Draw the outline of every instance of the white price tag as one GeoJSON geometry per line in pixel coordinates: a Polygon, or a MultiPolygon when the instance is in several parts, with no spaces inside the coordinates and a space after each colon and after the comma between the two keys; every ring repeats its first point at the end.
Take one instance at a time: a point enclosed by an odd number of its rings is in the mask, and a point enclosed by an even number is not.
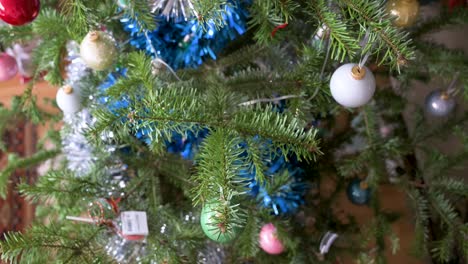
{"type": "Polygon", "coordinates": [[[144,236],[148,235],[149,231],[148,230],[147,217],[146,212],[140,211],[125,211],[121,213],[122,227],[122,234],[125,235],[144,235],[144,236]]]}

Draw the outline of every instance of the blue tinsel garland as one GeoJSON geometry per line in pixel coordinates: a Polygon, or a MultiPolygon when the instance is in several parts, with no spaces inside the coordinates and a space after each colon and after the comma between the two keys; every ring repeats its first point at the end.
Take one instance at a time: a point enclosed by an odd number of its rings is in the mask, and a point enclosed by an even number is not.
{"type": "MultiPolygon", "coordinates": [[[[171,136],[171,141],[166,142],[168,153],[180,154],[181,157],[188,160],[194,160],[194,154],[205,137],[208,133],[208,130],[204,129],[195,133],[191,131],[187,131],[184,135],[174,132],[171,136]]],[[[96,100],[97,104],[101,105],[113,113],[117,115],[119,114],[119,110],[124,109],[131,111],[131,101],[125,94],[118,99],[113,99],[106,95],[106,90],[112,87],[120,77],[126,78],[125,77],[127,69],[116,69],[116,71],[109,74],[107,78],[98,88],[100,94],[99,95],[96,100]]],[[[134,130],[134,136],[139,140],[150,146],[152,140],[149,135],[151,132],[151,128],[139,128],[134,130]]],[[[124,122],[128,121],[127,116],[121,116],[121,121],[124,122]]]]}
{"type": "MultiPolygon", "coordinates": [[[[263,158],[266,169],[262,173],[267,177],[266,181],[274,181],[276,177],[280,177],[287,173],[288,181],[274,191],[268,190],[266,182],[262,184],[256,181],[256,173],[254,168],[245,169],[240,172],[239,176],[245,179],[245,184],[249,190],[249,195],[255,197],[258,203],[265,208],[271,208],[273,213],[276,215],[285,214],[291,214],[296,212],[300,205],[304,204],[304,196],[309,186],[304,182],[305,172],[299,165],[295,158],[291,157],[287,162],[280,152],[271,160],[263,158]]],[[[241,146],[245,148],[247,146],[241,146]]]]}
{"type": "Polygon", "coordinates": [[[127,16],[121,19],[125,31],[130,32],[130,44],[140,50],[144,50],[153,57],[157,57],[163,60],[174,69],[187,68],[195,68],[202,64],[205,59],[209,58],[216,60],[216,54],[222,50],[228,43],[246,32],[246,25],[247,11],[239,4],[225,5],[222,15],[225,24],[222,28],[217,27],[213,21],[208,21],[203,27],[198,20],[194,19],[189,21],[175,22],[160,16],[156,18],[157,28],[152,31],[148,31],[142,30],[137,21],[133,20],[127,16]]]}

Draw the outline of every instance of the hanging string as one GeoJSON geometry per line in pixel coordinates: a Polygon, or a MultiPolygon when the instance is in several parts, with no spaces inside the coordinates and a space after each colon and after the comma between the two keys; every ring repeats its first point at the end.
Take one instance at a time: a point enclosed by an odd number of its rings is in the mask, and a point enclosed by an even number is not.
{"type": "Polygon", "coordinates": [[[460,72],[456,72],[446,91],[448,95],[455,96],[459,91],[459,89],[457,89],[456,85],[458,81],[460,74],[460,72]]]}
{"type": "Polygon", "coordinates": [[[299,95],[284,95],[286,96],[282,96],[270,99],[266,98],[262,98],[249,101],[238,104],[240,106],[247,106],[252,105],[257,103],[276,102],[289,99],[303,97],[299,95]]]}
{"type": "Polygon", "coordinates": [[[331,39],[329,36],[326,43],[326,54],[321,70],[319,78],[322,80],[323,78],[326,66],[328,64],[329,56],[330,58],[331,44],[331,39]]]}
{"type": "Polygon", "coordinates": [[[155,57],[156,62],[163,64],[173,75],[178,81],[182,81],[178,76],[174,70],[164,61],[161,59],[156,57],[156,59],[155,57]]]}
{"type": "Polygon", "coordinates": [[[156,61],[164,65],[173,75],[178,81],[182,81],[178,76],[174,70],[164,61],[161,59],[157,57],[157,51],[154,46],[152,41],[148,34],[148,30],[144,30],[144,34],[146,39],[150,46],[152,54],[153,53],[155,57],[155,59],[156,61]]]}
{"type": "Polygon", "coordinates": [[[320,242],[319,248],[321,256],[322,255],[324,255],[329,252],[330,247],[331,247],[334,242],[338,237],[339,236],[335,233],[329,231],[328,230],[322,238],[320,242]]]}
{"type": "Polygon", "coordinates": [[[284,24],[279,25],[274,28],[271,33],[271,37],[274,38],[276,34],[279,29],[283,29],[287,27],[288,25],[288,23],[284,23],[284,24]]]}
{"type": "MultiPolygon", "coordinates": [[[[374,47],[375,43],[373,43],[373,44],[369,50],[362,57],[362,53],[361,56],[361,58],[358,64],[358,66],[360,69],[365,66],[366,63],[368,59],[371,54],[371,51],[374,47]]],[[[366,45],[370,42],[370,31],[371,30],[367,29],[364,37],[360,44],[360,46],[364,49],[366,45]]]]}
{"type": "MultiPolygon", "coordinates": [[[[328,36],[327,41],[325,45],[326,49],[326,53],[324,61],[322,65],[321,71],[319,77],[320,80],[323,81],[325,69],[328,63],[329,57],[330,57],[331,45],[331,37],[329,33],[330,32],[325,32],[326,36],[328,33],[328,36]]],[[[308,99],[308,101],[310,101],[316,97],[320,89],[320,85],[319,87],[318,85],[314,92],[308,99]]],[[[330,9],[332,9],[332,0],[329,0],[327,4],[330,9]]],[[[321,27],[324,28],[325,26],[325,30],[329,30],[329,27],[325,25],[321,27]]]]}
{"type": "MultiPolygon", "coordinates": [[[[323,81],[325,69],[328,63],[329,57],[330,57],[331,45],[331,40],[330,36],[327,40],[326,44],[325,42],[326,53],[319,77],[320,80],[323,81]]],[[[313,94],[308,98],[308,101],[310,101],[316,97],[317,96],[320,89],[320,85],[318,85],[315,90],[313,94]]]]}
{"type": "Polygon", "coordinates": [[[371,53],[370,52],[369,50],[360,61],[358,65],[359,68],[363,68],[361,67],[365,66],[366,63],[371,53]]]}
{"type": "MultiPolygon", "coordinates": [[[[95,223],[99,225],[105,225],[115,229],[115,225],[113,224],[112,220],[108,219],[105,218],[104,206],[100,201],[96,201],[92,203],[88,209],[88,214],[89,218],[93,219],[94,223],[95,223]],[[99,211],[97,215],[93,214],[93,205],[97,205],[99,211]]],[[[120,199],[115,200],[112,198],[104,200],[111,206],[113,212],[117,215],[119,214],[119,209],[117,204],[120,199]]]]}

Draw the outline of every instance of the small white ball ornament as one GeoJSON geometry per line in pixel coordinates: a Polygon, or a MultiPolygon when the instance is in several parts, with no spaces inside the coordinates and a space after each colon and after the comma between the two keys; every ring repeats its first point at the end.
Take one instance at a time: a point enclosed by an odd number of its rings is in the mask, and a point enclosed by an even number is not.
{"type": "Polygon", "coordinates": [[[89,68],[99,71],[104,70],[108,68],[112,65],[117,54],[117,50],[116,45],[114,40],[111,36],[104,32],[100,31],[90,31],[86,36],[81,43],[80,48],[80,54],[82,59],[89,68]]]}
{"type": "Polygon", "coordinates": [[[58,107],[62,110],[64,114],[71,114],[75,113],[81,109],[81,95],[78,89],[74,89],[71,85],[65,85],[59,89],[56,96],[56,100],[58,107]]]}
{"type": "Polygon", "coordinates": [[[360,67],[358,64],[350,63],[340,66],[333,74],[330,83],[331,94],[336,101],[343,106],[353,108],[362,106],[369,102],[373,96],[376,86],[375,78],[371,71],[365,66],[360,67]]]}

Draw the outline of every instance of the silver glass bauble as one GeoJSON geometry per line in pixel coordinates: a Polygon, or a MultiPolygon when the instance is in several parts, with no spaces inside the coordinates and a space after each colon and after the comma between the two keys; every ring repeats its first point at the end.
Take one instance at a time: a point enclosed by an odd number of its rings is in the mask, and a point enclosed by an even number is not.
{"type": "Polygon", "coordinates": [[[425,110],[430,114],[434,116],[441,117],[445,117],[449,115],[454,109],[456,105],[455,99],[446,92],[441,90],[435,90],[428,95],[425,100],[425,110]]]}

